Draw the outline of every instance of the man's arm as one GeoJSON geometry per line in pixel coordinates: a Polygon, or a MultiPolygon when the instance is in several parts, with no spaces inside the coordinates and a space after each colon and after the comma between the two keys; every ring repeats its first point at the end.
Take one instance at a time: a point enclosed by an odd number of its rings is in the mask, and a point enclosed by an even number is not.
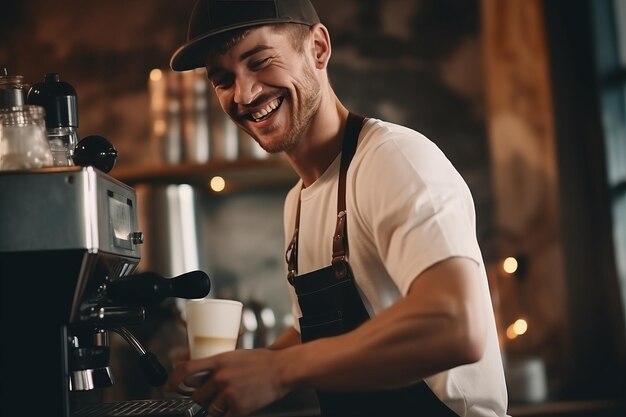
{"type": "Polygon", "coordinates": [[[445,370],[479,360],[483,355],[487,324],[481,304],[487,302],[481,297],[479,271],[476,262],[466,258],[450,258],[433,266],[418,276],[411,285],[408,295],[380,314],[350,333],[341,336],[322,339],[278,352],[275,362],[283,377],[281,383],[290,388],[297,387],[331,390],[377,389],[408,384],[445,370]]]}
{"type": "Polygon", "coordinates": [[[447,369],[479,360],[483,356],[487,321],[481,304],[486,302],[480,292],[480,276],[476,262],[465,258],[450,258],[431,267],[415,279],[406,297],[353,331],[344,335],[325,338],[307,343],[290,345],[295,341],[295,328],[280,337],[276,345],[284,348],[277,350],[268,348],[227,352],[215,356],[181,363],[173,370],[168,381],[168,388],[174,391],[185,378],[197,372],[207,370],[211,371],[211,378],[191,395],[195,402],[207,406],[212,403],[230,409],[226,417],[246,415],[267,405],[293,390],[305,388],[327,390],[374,390],[406,385],[447,369]]]}
{"type": "Polygon", "coordinates": [[[301,339],[300,334],[295,328],[291,327],[283,332],[271,345],[267,346],[268,349],[275,350],[279,350],[287,348],[301,343],[301,339]]]}

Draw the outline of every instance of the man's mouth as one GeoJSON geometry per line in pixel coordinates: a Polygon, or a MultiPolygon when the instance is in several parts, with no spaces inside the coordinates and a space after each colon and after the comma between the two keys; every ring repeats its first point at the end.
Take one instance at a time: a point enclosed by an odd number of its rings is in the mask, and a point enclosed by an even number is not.
{"type": "Polygon", "coordinates": [[[248,116],[249,119],[254,122],[259,122],[266,119],[278,109],[281,105],[284,100],[281,96],[277,98],[272,100],[263,108],[254,112],[249,113],[248,116]]]}

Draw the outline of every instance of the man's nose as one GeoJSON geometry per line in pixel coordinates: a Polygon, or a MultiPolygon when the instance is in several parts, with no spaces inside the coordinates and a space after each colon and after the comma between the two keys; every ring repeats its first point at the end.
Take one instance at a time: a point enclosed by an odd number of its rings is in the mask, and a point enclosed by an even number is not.
{"type": "Polygon", "coordinates": [[[257,81],[255,77],[249,74],[242,74],[236,78],[235,83],[235,95],[234,99],[237,104],[247,105],[253,102],[254,99],[258,96],[261,91],[261,85],[257,81]]]}

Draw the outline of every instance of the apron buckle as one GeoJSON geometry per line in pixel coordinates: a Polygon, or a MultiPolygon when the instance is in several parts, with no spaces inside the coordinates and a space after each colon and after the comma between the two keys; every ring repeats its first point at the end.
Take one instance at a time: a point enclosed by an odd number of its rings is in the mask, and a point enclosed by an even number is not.
{"type": "Polygon", "coordinates": [[[345,256],[337,256],[333,258],[331,263],[335,272],[336,278],[339,280],[345,279],[348,275],[348,268],[345,256]]]}
{"type": "Polygon", "coordinates": [[[294,286],[294,282],[295,278],[296,275],[295,270],[289,270],[288,272],[287,279],[289,283],[293,286],[294,286]]]}

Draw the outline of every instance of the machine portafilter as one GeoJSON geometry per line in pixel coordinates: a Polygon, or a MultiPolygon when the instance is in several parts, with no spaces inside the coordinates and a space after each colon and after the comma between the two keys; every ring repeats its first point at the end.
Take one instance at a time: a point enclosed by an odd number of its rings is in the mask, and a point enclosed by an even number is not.
{"type": "MultiPolygon", "coordinates": [[[[122,280],[110,283],[107,287],[107,292],[110,299],[125,305],[136,305],[147,306],[157,304],[168,298],[173,297],[189,299],[206,297],[209,293],[211,285],[208,275],[202,271],[192,271],[173,278],[167,279],[153,272],[146,272],[129,276],[122,280]]],[[[131,332],[124,327],[115,327],[111,329],[119,334],[139,355],[139,365],[147,379],[148,383],[153,386],[161,386],[167,381],[167,372],[153,353],[147,352],[131,332]]]]}
{"type": "Polygon", "coordinates": [[[70,349],[70,391],[85,391],[112,386],[113,380],[108,366],[109,352],[109,339],[107,331],[112,331],[120,335],[133,349],[138,355],[140,368],[143,372],[149,385],[157,387],[164,384],[167,378],[167,372],[153,353],[147,351],[140,342],[124,325],[139,324],[145,317],[145,307],[158,304],[167,298],[174,297],[190,299],[206,297],[210,290],[210,280],[206,273],[199,271],[192,271],[173,278],[165,278],[155,272],[146,272],[125,276],[121,279],[110,282],[105,278],[95,292],[93,299],[86,301],[80,315],[80,321],[72,327],[72,349],[70,349]]]}

